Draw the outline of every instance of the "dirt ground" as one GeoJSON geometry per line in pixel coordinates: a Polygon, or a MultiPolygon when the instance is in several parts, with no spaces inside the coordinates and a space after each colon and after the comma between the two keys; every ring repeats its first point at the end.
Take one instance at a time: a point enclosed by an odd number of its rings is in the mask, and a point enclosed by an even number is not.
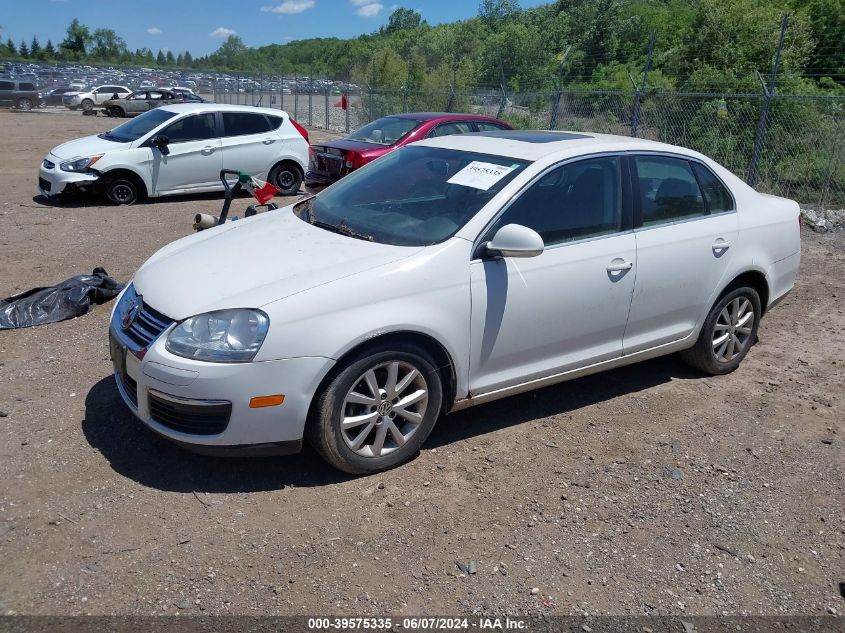
{"type": "MultiPolygon", "coordinates": [[[[107,341],[108,303],[75,320],[0,335],[0,613],[43,614],[473,614],[843,614],[845,544],[845,235],[804,232],[801,273],[794,292],[762,321],[760,341],[736,373],[718,378],[700,376],[671,356],[463,411],[442,419],[419,456],[408,464],[379,476],[351,478],[323,464],[310,449],[290,458],[228,459],[192,455],[146,431],[122,404],[112,378],[107,341]],[[478,566],[475,575],[460,571],[471,560],[478,566]]],[[[38,165],[48,150],[59,142],[112,127],[115,121],[69,113],[0,114],[0,297],[100,267],[124,281],[160,246],[189,233],[193,212],[220,210],[219,197],[166,199],[125,209],[92,202],[62,208],[34,201],[38,165]]]]}

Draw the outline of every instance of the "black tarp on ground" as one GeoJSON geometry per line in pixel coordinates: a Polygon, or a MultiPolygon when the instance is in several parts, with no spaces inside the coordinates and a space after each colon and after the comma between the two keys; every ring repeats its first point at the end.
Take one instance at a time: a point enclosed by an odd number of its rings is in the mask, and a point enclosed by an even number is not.
{"type": "Polygon", "coordinates": [[[104,269],[98,267],[89,275],[78,275],[51,287],[37,288],[0,300],[0,329],[24,328],[68,319],[83,315],[88,312],[92,304],[100,304],[108,301],[118,295],[124,285],[111,278],[104,269]]]}

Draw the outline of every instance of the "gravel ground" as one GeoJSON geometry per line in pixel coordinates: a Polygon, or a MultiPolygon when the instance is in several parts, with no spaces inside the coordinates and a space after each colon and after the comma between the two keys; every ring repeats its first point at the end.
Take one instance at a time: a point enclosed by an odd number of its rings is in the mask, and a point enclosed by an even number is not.
{"type": "MultiPolygon", "coordinates": [[[[794,292],[762,321],[760,340],[738,371],[726,377],[702,377],[671,356],[486,405],[444,418],[415,461],[379,476],[351,478],[326,467],[310,449],[294,457],[239,460],[195,456],[163,441],[141,427],[122,404],[112,380],[106,334],[110,304],[72,321],[0,334],[0,613],[51,614],[460,614],[832,614],[845,612],[841,584],[845,579],[845,312],[845,234],[803,231],[803,266],[794,292]]],[[[109,128],[115,121],[69,113],[0,114],[0,183],[0,297],[101,267],[123,281],[157,248],[189,232],[193,212],[219,210],[219,196],[169,199],[122,209],[93,202],[56,208],[33,199],[37,168],[44,154],[60,141],[109,128]]]]}

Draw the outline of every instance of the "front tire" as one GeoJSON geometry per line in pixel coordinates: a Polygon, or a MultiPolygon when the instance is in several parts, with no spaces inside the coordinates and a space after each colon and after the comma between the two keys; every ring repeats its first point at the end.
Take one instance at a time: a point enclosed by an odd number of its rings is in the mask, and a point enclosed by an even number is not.
{"type": "Polygon", "coordinates": [[[271,171],[268,177],[270,182],[279,189],[282,195],[296,195],[301,185],[303,177],[301,172],[295,164],[290,162],[286,162],[275,166],[271,171]]]}
{"type": "Polygon", "coordinates": [[[757,339],[757,332],[762,312],[760,297],[754,288],[744,285],[739,285],[728,289],[713,307],[706,318],[695,346],[680,353],[683,360],[693,367],[705,373],[713,375],[722,375],[734,371],[739,365],[757,339]]]}
{"type": "Polygon", "coordinates": [[[309,441],[325,460],[338,469],[351,474],[368,474],[390,469],[406,461],[416,454],[432,430],[440,413],[443,389],[441,379],[433,361],[426,352],[414,346],[395,344],[368,351],[350,362],[330,381],[319,395],[306,429],[309,441]]]}
{"type": "Polygon", "coordinates": [[[138,201],[140,197],[140,189],[137,183],[131,178],[123,176],[118,176],[108,181],[104,193],[106,198],[115,205],[131,205],[138,201]]]}
{"type": "Polygon", "coordinates": [[[25,98],[19,98],[16,104],[18,111],[31,111],[33,108],[33,103],[31,99],[25,98]]]}
{"type": "Polygon", "coordinates": [[[86,112],[91,111],[94,107],[94,103],[91,99],[86,99],[82,101],[81,105],[82,109],[86,112]]]}

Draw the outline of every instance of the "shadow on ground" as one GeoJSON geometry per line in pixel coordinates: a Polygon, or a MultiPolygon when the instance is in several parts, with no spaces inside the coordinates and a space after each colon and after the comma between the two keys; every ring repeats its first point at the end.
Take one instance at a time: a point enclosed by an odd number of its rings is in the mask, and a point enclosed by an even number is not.
{"type": "MultiPolygon", "coordinates": [[[[314,451],[306,446],[301,454],[283,457],[237,458],[196,455],[166,441],[147,429],[130,412],[122,401],[112,377],[108,376],[96,383],[86,395],[86,414],[82,426],[84,434],[90,445],[100,451],[116,472],[143,485],[162,490],[181,492],[250,492],[274,490],[288,486],[303,487],[322,486],[348,480],[350,476],[340,473],[324,463],[314,451]]],[[[534,391],[476,407],[442,418],[423,448],[433,448],[480,436],[511,426],[569,412],[600,402],[651,388],[674,379],[692,379],[701,377],[672,355],[534,391]]]]}

